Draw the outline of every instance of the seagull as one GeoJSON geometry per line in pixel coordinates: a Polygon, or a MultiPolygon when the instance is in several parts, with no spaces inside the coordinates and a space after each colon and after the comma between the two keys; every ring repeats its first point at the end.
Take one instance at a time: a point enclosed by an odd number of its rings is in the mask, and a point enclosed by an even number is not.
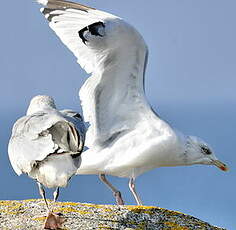
{"type": "Polygon", "coordinates": [[[17,120],[13,127],[12,133],[8,147],[9,158],[12,166],[17,175],[24,173],[35,180],[37,182],[40,194],[45,202],[48,212],[48,216],[44,228],[55,229],[59,228],[64,221],[61,217],[55,214],[50,209],[45,194],[43,186],[50,188],[57,188],[53,194],[55,203],[59,195],[59,187],[66,187],[71,177],[75,174],[78,167],[80,155],[83,149],[85,138],[85,128],[83,120],[79,113],[69,110],[57,111],[53,98],[45,95],[40,95],[32,98],[26,115],[17,120]]]}
{"type": "Polygon", "coordinates": [[[124,202],[119,191],[106,179],[106,175],[129,178],[129,187],[138,205],[142,205],[142,201],[135,188],[135,179],[140,175],[150,170],[161,167],[181,166],[199,164],[214,165],[224,171],[228,170],[227,166],[217,159],[211,147],[201,139],[197,137],[185,135],[175,129],[155,112],[146,99],[144,86],[145,72],[148,56],[148,51],[146,43],[138,31],[132,26],[119,17],[81,4],[62,0],[37,0],[45,6],[41,10],[48,21],[51,28],[76,57],[78,62],[87,73],[91,74],[81,88],[79,94],[85,121],[90,125],[86,134],[86,145],[88,149],[81,154],[81,162],[76,174],[97,174],[102,181],[111,189],[116,199],[117,204],[122,205],[124,202]]]}

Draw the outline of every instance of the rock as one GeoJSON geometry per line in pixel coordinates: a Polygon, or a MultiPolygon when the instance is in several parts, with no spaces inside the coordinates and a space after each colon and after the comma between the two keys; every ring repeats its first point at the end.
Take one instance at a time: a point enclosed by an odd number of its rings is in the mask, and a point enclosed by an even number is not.
{"type": "MultiPolygon", "coordinates": [[[[219,230],[223,228],[215,227],[194,217],[177,212],[168,210],[162,208],[145,206],[121,206],[119,207],[115,205],[100,205],[66,202],[58,202],[55,204],[49,200],[50,205],[56,213],[61,213],[66,220],[63,230],[88,230],[92,229],[105,230],[163,230],[171,229],[178,230],[193,230],[197,229],[212,230],[219,230]]],[[[46,212],[45,206],[43,200],[26,200],[22,201],[0,201],[0,229],[3,230],[27,230],[25,229],[36,230],[41,229],[45,220],[46,212]]]]}

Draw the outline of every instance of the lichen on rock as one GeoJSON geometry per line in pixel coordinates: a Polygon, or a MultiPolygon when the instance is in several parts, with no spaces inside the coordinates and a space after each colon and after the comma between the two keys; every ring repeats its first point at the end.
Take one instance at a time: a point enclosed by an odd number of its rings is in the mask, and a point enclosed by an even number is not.
{"type": "MultiPolygon", "coordinates": [[[[205,222],[191,216],[176,212],[156,207],[140,206],[127,206],[105,205],[99,205],[68,202],[57,202],[55,205],[53,202],[49,201],[51,207],[53,207],[54,212],[60,212],[66,220],[63,230],[88,230],[92,229],[105,230],[167,230],[171,229],[178,230],[193,230],[197,229],[206,230],[222,230],[223,228],[215,227],[205,222]]],[[[25,200],[23,201],[0,201],[0,229],[9,230],[23,230],[32,229],[37,230],[41,229],[46,217],[46,212],[43,200],[25,200]]]]}

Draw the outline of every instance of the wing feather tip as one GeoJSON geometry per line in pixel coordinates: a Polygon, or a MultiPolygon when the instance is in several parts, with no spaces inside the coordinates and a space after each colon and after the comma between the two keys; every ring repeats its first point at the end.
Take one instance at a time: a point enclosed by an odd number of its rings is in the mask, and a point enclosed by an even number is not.
{"type": "Polygon", "coordinates": [[[48,0],[36,0],[38,3],[46,6],[48,4],[48,0]]]}
{"type": "Polygon", "coordinates": [[[43,8],[40,8],[40,11],[42,14],[45,8],[41,7],[43,8]]]}

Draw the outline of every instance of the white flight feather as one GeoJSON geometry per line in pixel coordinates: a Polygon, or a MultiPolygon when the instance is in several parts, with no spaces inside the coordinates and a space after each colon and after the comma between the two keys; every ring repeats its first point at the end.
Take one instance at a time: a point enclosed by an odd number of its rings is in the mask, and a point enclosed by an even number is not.
{"type": "Polygon", "coordinates": [[[48,0],[37,0],[37,2],[41,4],[46,6],[48,2],[48,0]]]}

